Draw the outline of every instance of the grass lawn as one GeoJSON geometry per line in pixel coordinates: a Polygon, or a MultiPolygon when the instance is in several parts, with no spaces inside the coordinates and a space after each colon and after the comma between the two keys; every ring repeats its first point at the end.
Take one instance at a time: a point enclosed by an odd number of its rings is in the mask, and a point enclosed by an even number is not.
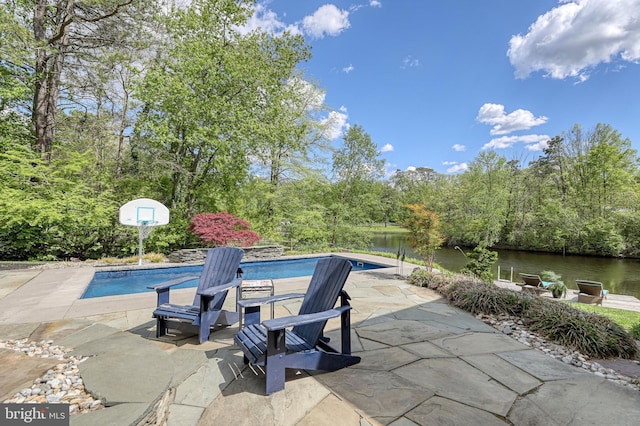
{"type": "Polygon", "coordinates": [[[566,302],[570,305],[575,308],[591,313],[595,313],[610,319],[628,330],[633,326],[640,323],[640,312],[617,309],[613,308],[603,307],[574,302],[566,302]]]}
{"type": "Polygon", "coordinates": [[[356,227],[363,231],[373,233],[402,234],[409,232],[408,229],[402,227],[402,226],[395,224],[389,224],[385,227],[384,224],[372,224],[374,225],[360,226],[356,227]]]}

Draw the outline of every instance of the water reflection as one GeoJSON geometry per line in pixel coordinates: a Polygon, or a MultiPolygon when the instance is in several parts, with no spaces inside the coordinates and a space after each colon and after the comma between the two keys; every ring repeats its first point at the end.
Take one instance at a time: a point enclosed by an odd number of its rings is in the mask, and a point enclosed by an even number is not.
{"type": "MultiPolygon", "coordinates": [[[[575,280],[580,279],[600,281],[613,293],[631,295],[640,299],[640,260],[632,259],[617,259],[582,256],[565,256],[552,254],[515,251],[498,251],[498,261],[494,269],[494,277],[498,276],[498,266],[500,266],[500,279],[510,279],[512,268],[514,280],[518,281],[518,273],[540,273],[544,270],[551,270],[561,275],[564,282],[571,289],[576,289],[575,280]]],[[[407,257],[420,258],[407,244],[405,235],[391,234],[378,234],[372,238],[373,244],[372,250],[396,253],[400,250],[405,252],[407,257]]],[[[466,265],[467,260],[460,251],[450,248],[442,248],[436,252],[436,262],[446,269],[457,272],[466,265]]],[[[464,252],[470,252],[471,248],[463,248],[464,252]]]]}

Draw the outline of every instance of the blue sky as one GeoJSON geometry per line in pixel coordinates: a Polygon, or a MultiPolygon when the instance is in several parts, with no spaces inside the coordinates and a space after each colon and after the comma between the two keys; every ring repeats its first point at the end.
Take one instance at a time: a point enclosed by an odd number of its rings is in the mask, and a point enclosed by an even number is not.
{"type": "Polygon", "coordinates": [[[338,122],[335,144],[340,145],[340,132],[355,124],[362,126],[379,148],[389,173],[414,167],[429,167],[441,173],[460,173],[482,151],[493,150],[509,159],[518,159],[525,164],[541,156],[547,140],[580,124],[584,130],[592,130],[597,123],[609,124],[640,149],[640,0],[387,0],[361,1],[271,0],[259,2],[250,26],[278,33],[286,29],[303,35],[312,49],[313,59],[301,65],[307,78],[317,83],[325,92],[325,101],[335,112],[331,115],[338,122]]]}

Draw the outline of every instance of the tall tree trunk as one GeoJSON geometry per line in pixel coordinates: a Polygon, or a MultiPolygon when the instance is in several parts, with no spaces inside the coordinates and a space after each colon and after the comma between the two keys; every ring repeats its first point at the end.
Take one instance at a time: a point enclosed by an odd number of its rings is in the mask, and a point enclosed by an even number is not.
{"type": "Polygon", "coordinates": [[[36,53],[35,76],[35,90],[32,119],[36,136],[36,151],[45,155],[49,160],[55,133],[55,124],[60,78],[69,41],[69,26],[72,20],[72,13],[74,5],[74,0],[58,1],[56,5],[55,19],[55,26],[49,38],[47,38],[47,10],[49,6],[46,0],[37,0],[34,12],[33,26],[34,36],[37,44],[36,53]]]}

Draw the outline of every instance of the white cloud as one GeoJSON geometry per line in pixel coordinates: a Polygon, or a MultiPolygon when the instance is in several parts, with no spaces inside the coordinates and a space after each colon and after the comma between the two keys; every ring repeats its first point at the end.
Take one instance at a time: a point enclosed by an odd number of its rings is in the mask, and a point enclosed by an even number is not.
{"type": "Polygon", "coordinates": [[[490,132],[491,135],[498,135],[507,134],[519,130],[526,130],[532,127],[546,123],[548,118],[544,116],[536,117],[528,110],[518,109],[508,114],[505,113],[503,105],[497,104],[487,103],[482,105],[477,115],[476,120],[484,124],[494,125],[490,132]]]}
{"type": "Polygon", "coordinates": [[[351,64],[348,66],[343,68],[342,71],[347,74],[348,74],[354,70],[355,69],[353,65],[351,64]]]}
{"type": "Polygon", "coordinates": [[[406,171],[416,171],[416,167],[414,166],[408,166],[406,169],[406,171]]]}
{"type": "Polygon", "coordinates": [[[539,151],[543,149],[547,146],[547,141],[551,138],[547,135],[543,135],[529,134],[531,135],[511,136],[505,136],[493,139],[482,147],[481,150],[494,149],[503,149],[510,148],[519,143],[524,143],[529,151],[539,151]]]}
{"type": "Polygon", "coordinates": [[[447,173],[456,173],[462,171],[464,171],[468,169],[468,164],[466,163],[446,162],[442,163],[445,165],[450,165],[452,166],[446,169],[447,173]]]}
{"type": "Polygon", "coordinates": [[[466,146],[464,145],[458,144],[454,144],[452,147],[453,150],[460,152],[466,151],[466,146]]]}
{"type": "Polygon", "coordinates": [[[512,35],[507,54],[515,70],[515,78],[525,78],[537,71],[541,71],[551,78],[560,79],[573,77],[581,81],[588,79],[590,69],[601,63],[608,63],[619,58],[623,61],[636,62],[640,61],[640,20],[638,14],[640,10],[640,0],[564,0],[561,4],[542,15],[529,27],[526,35],[512,35]]]}
{"type": "Polygon", "coordinates": [[[301,30],[295,25],[289,25],[280,20],[276,13],[267,8],[266,4],[259,3],[254,6],[254,12],[253,16],[249,18],[247,22],[244,26],[237,28],[237,31],[241,34],[245,34],[258,29],[266,33],[278,35],[288,31],[295,35],[301,34],[301,30]]]}
{"type": "Polygon", "coordinates": [[[304,32],[314,38],[322,38],[326,35],[335,36],[339,35],[342,31],[350,27],[349,16],[349,12],[338,8],[334,5],[330,4],[325,4],[316,10],[313,15],[310,15],[303,18],[302,25],[304,32]]]}
{"type": "Polygon", "coordinates": [[[385,144],[380,150],[381,153],[387,152],[391,152],[395,150],[394,149],[393,145],[389,144],[385,144]]]}
{"type": "Polygon", "coordinates": [[[404,69],[409,68],[416,67],[420,66],[420,63],[418,59],[416,59],[409,55],[402,60],[402,64],[401,68],[404,69]]]}
{"type": "Polygon", "coordinates": [[[350,27],[349,16],[349,12],[338,8],[332,4],[326,4],[317,9],[314,13],[303,18],[302,21],[291,24],[284,23],[277,14],[268,8],[268,2],[259,2],[254,7],[254,13],[245,25],[236,29],[240,34],[245,34],[258,29],[269,34],[280,35],[286,31],[294,35],[305,34],[313,38],[322,38],[327,35],[332,36],[337,36],[344,30],[350,27]]]}
{"type": "Polygon", "coordinates": [[[354,4],[349,7],[350,12],[356,12],[363,8],[368,6],[370,7],[377,8],[381,8],[383,3],[377,0],[369,0],[368,4],[354,4]]]}
{"type": "Polygon", "coordinates": [[[348,115],[345,107],[341,107],[339,111],[331,111],[326,119],[321,120],[321,125],[325,127],[324,136],[330,140],[334,140],[339,138],[343,134],[344,130],[348,127],[347,118],[348,120],[348,115]]]}

